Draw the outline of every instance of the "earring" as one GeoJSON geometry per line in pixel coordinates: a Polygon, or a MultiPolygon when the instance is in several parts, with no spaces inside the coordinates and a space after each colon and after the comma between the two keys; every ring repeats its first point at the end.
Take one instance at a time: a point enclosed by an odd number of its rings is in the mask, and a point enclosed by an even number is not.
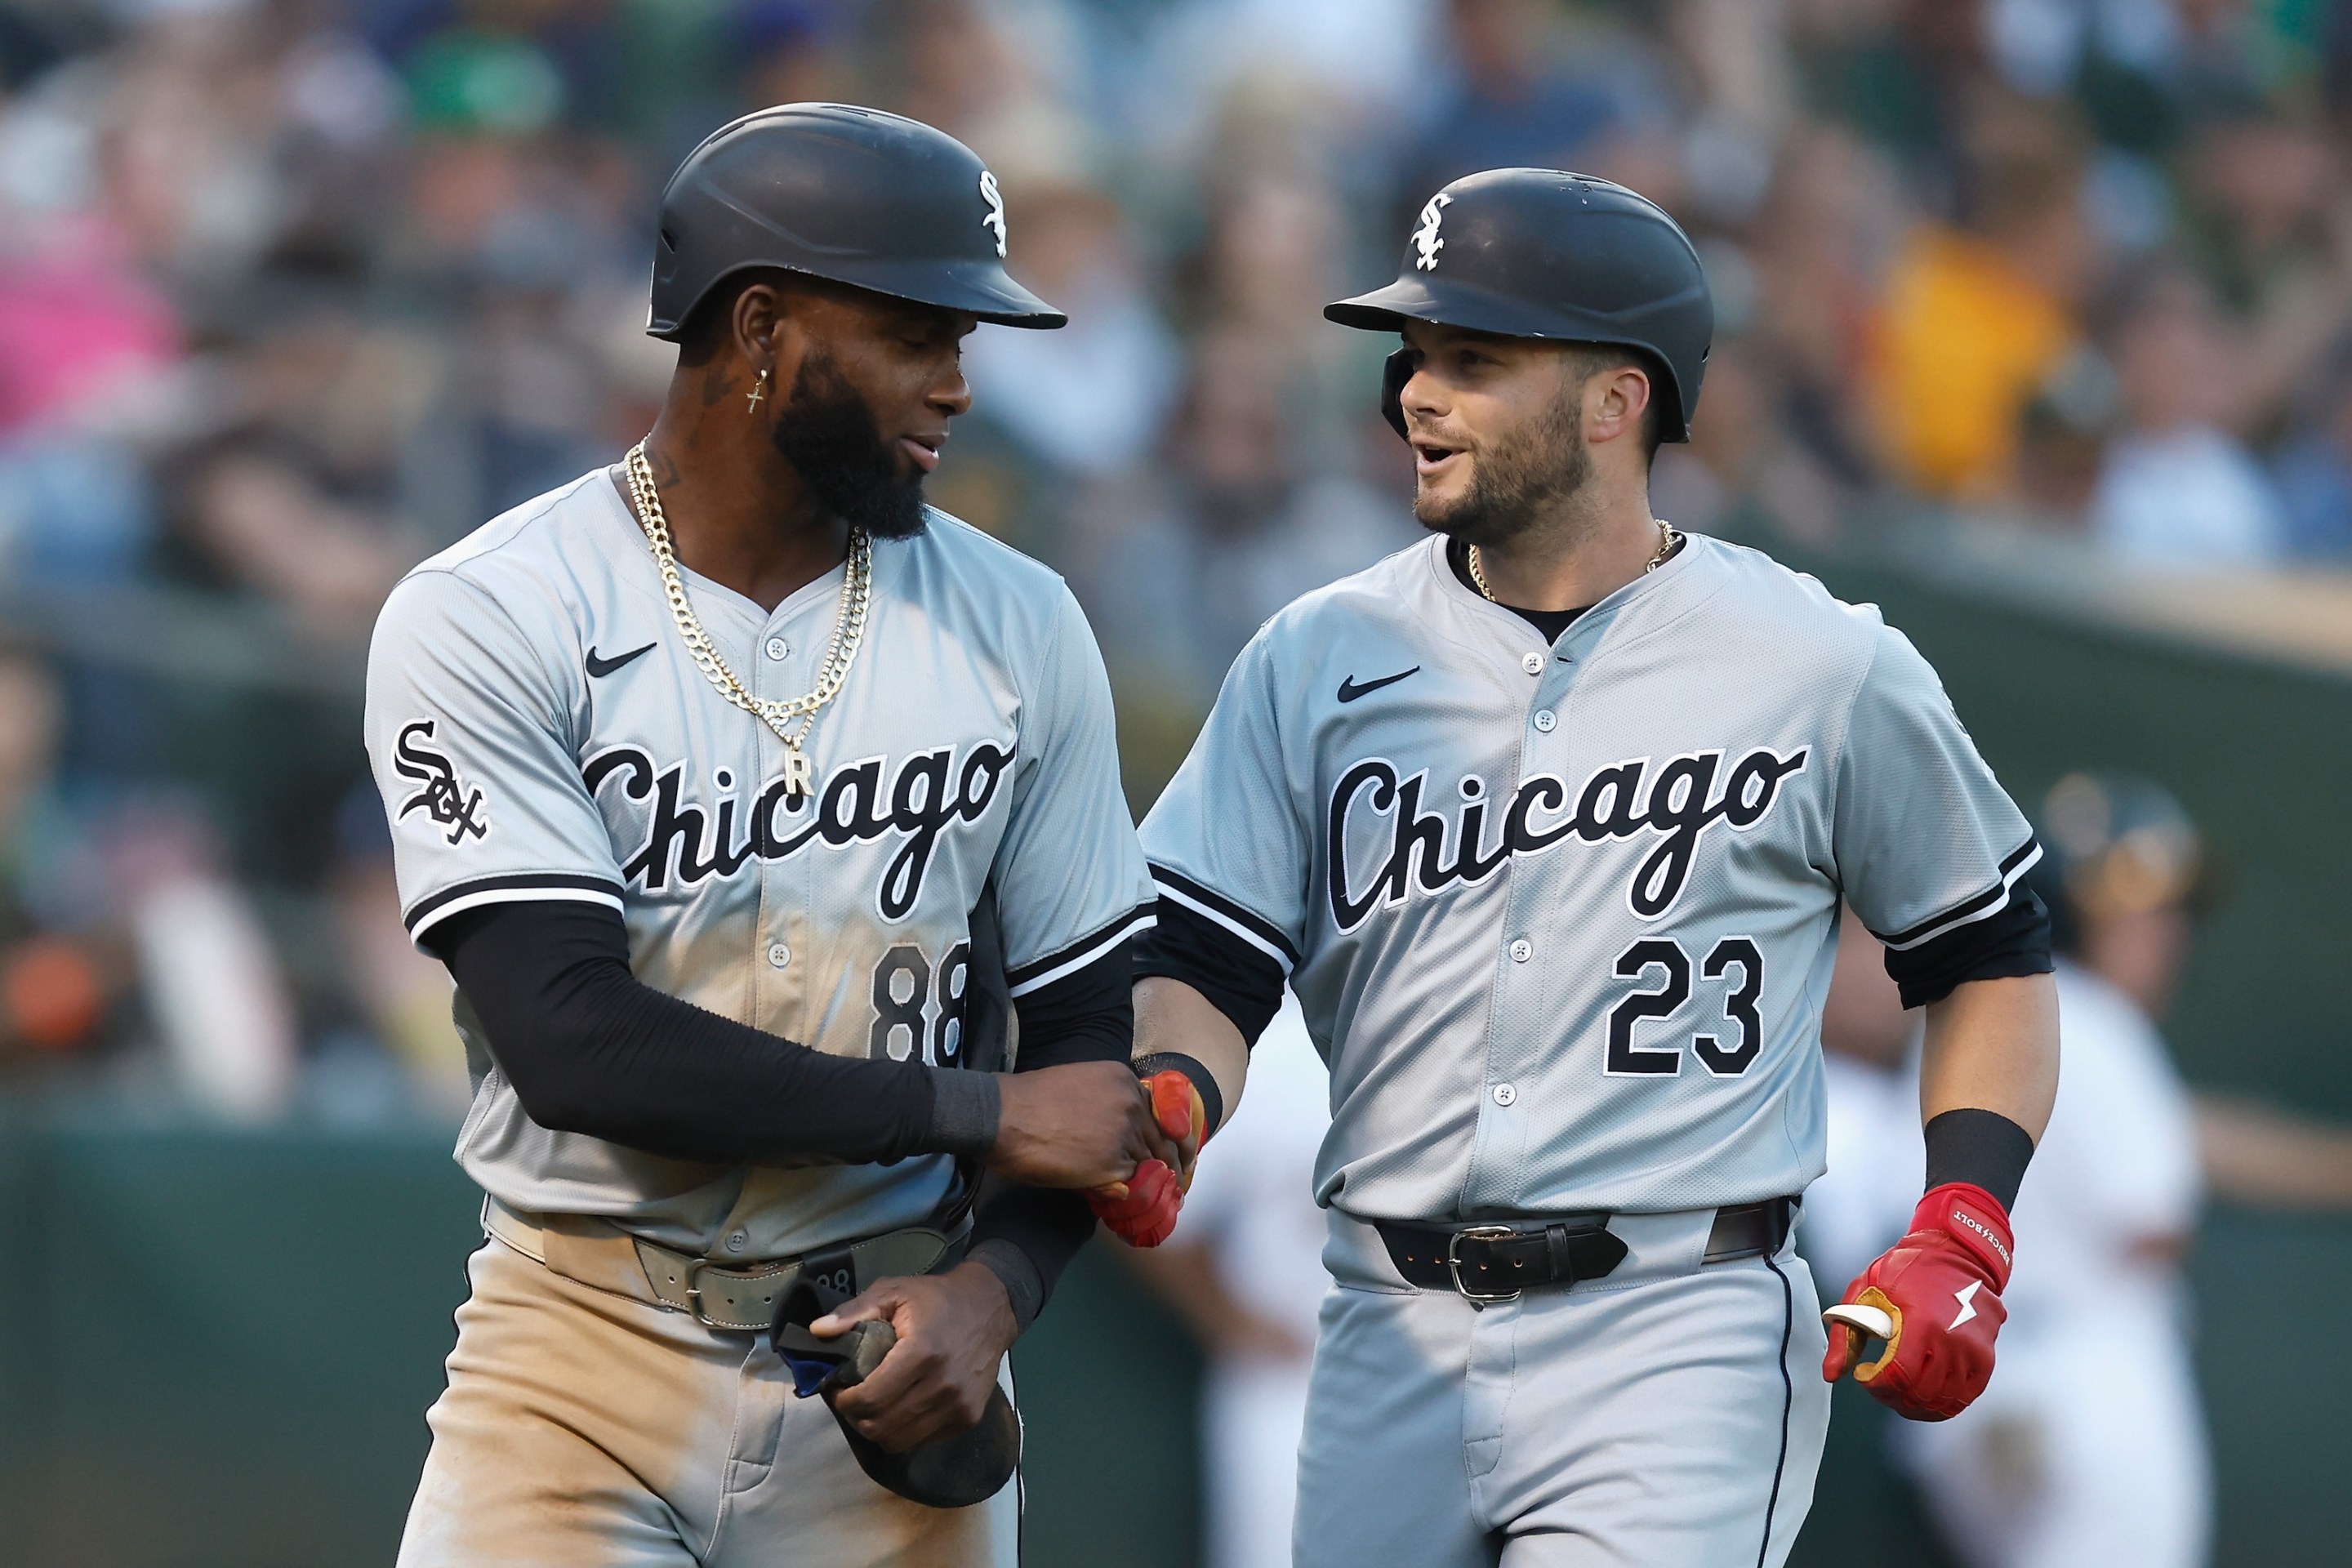
{"type": "Polygon", "coordinates": [[[747,412],[755,413],[757,405],[764,395],[764,389],[771,374],[768,369],[762,369],[759,372],[755,386],[748,395],[747,404],[747,412]]]}

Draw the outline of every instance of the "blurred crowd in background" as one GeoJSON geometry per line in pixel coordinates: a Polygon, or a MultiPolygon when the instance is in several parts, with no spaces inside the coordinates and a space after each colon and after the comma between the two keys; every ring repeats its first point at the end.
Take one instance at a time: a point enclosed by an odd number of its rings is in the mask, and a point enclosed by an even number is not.
{"type": "Polygon", "coordinates": [[[1719,321],[1694,444],[1660,454],[1656,509],[1684,527],[1824,552],[1907,520],[2057,534],[2157,569],[2321,571],[2352,553],[2352,13],[2312,0],[0,0],[0,1068],[88,1085],[190,1096],[219,1113],[367,1119],[463,1101],[445,976],[409,950],[394,912],[386,835],[357,739],[357,674],[376,606],[404,569],[508,507],[613,458],[649,426],[673,353],[642,334],[651,217],[662,179],[700,136],[740,112],[780,100],[842,99],[909,112],[975,146],[1005,191],[1014,270],[1074,318],[1066,331],[976,333],[966,356],[977,399],[931,488],[937,502],[1062,569],[1092,615],[1113,672],[1139,807],[1179,759],[1232,654],[1286,600],[1413,540],[1408,457],[1375,411],[1380,342],[1322,323],[1322,302],[1392,275],[1413,213],[1443,182],[1484,166],[1554,165],[1614,177],[1660,200],[1699,242],[1719,321]]]}
{"type": "MultiPolygon", "coordinates": [[[[709,130],[766,103],[835,99],[902,110],[963,138],[998,175],[1015,274],[1073,318],[1060,332],[977,331],[965,356],[976,399],[929,489],[937,503],[1058,567],[1088,609],[1113,675],[1132,804],[1143,809],[1183,753],[1233,654],[1282,603],[1414,540],[1409,456],[1376,412],[1381,342],[1322,322],[1323,302],[1391,278],[1421,205],[1458,174],[1513,163],[1571,168],[1627,183],[1670,209],[1699,244],[1718,323],[1693,443],[1660,452],[1653,495],[1660,517],[1815,562],[1919,532],[2034,540],[2150,574],[2322,574],[2352,567],[2352,5],[2286,0],[0,0],[0,1118],[26,1085],[243,1120],[456,1118],[467,1094],[445,974],[401,930],[381,808],[358,740],[359,679],[376,608],[404,570],[504,510],[615,458],[650,426],[676,352],[643,335],[654,206],[667,174],[709,130]]],[[[1228,1568],[1281,1557],[1287,1453],[1321,1282],[1306,1191],[1322,1079],[1291,1012],[1174,1247],[1141,1264],[1209,1350],[1210,1555],[1228,1568]]],[[[2161,926],[2145,963],[2080,952],[2073,993],[2116,984],[2132,1006],[2069,1004],[2069,1058],[2146,1089],[2143,1121],[2081,1125],[2166,1166],[2177,1212],[2113,1215],[2084,1254],[2145,1275],[2152,1362],[2186,1389],[2174,1268],[2197,1192],[2305,1205],[2352,1204],[2352,1139],[2182,1092],[2153,1033],[2186,947],[2187,873],[2126,912],[2161,926]]],[[[1916,1172],[1860,1190],[1853,1179],[1915,1159],[1900,1010],[1837,1005],[1829,1022],[1843,1171],[1817,1190],[1822,1247],[1868,1256],[1890,1220],[1862,1202],[1916,1189],[1916,1172]],[[1870,1129],[1901,1131],[1902,1152],[1855,1150],[1870,1129]]],[[[2193,1394],[2047,1427],[2090,1457],[2062,1478],[2099,1518],[2167,1475],[2170,1549],[2197,1560],[2207,1483],[2193,1394]]],[[[2066,1379],[2011,1376],[2003,1435],[2066,1379]]],[[[2106,1188],[2051,1175],[2053,1214],[2090,1215],[2106,1188]]],[[[2033,1281],[2011,1338],[2032,1365],[2033,1281]]]]}

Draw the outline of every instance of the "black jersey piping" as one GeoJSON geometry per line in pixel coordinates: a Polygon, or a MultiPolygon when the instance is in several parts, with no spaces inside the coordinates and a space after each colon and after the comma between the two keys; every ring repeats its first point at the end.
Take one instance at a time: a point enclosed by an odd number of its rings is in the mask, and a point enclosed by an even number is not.
{"type": "Polygon", "coordinates": [[[1286,974],[1298,963],[1298,949],[1280,928],[1211,889],[1164,866],[1153,862],[1150,868],[1160,894],[1231,931],[1236,936],[1265,952],[1281,964],[1286,974]]]}
{"type": "Polygon", "coordinates": [[[1784,1328],[1779,1361],[1784,1390],[1784,1400],[1779,1449],[1765,1515],[1763,1532],[1757,1561],[1759,1568],[1763,1568],[1769,1557],[1773,1526],[1788,1455],[1793,1407],[1793,1382],[1787,1360],[1793,1337],[1794,1306],[1792,1284],[1773,1256],[1767,1253],[1763,1261],[1782,1285],[1784,1299],[1784,1328]]]}
{"type": "Polygon", "coordinates": [[[1917,946],[1951,929],[1993,915],[2007,905],[2020,879],[2039,860],[2043,850],[2032,836],[2000,864],[1998,881],[1991,887],[1904,931],[1890,934],[1873,932],[1885,946],[1898,951],[1917,946]]]}
{"type": "Polygon", "coordinates": [[[1018,997],[1086,966],[1130,936],[1157,923],[1156,904],[1145,904],[1124,913],[1106,926],[1054,952],[1006,972],[1009,995],[1018,997]]]}
{"type": "Polygon", "coordinates": [[[604,903],[617,910],[623,910],[623,889],[619,883],[574,873],[548,872],[495,875],[465,880],[419,900],[404,915],[404,924],[414,939],[430,924],[462,910],[490,902],[517,901],[531,897],[604,903]]]}

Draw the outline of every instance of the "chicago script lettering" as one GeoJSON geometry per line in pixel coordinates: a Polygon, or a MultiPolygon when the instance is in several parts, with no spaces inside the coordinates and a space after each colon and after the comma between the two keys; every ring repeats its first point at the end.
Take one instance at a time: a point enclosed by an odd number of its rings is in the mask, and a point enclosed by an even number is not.
{"type": "Polygon", "coordinates": [[[1723,773],[1724,751],[1676,755],[1651,773],[1651,758],[1630,759],[1594,770],[1573,797],[1559,777],[1540,773],[1523,780],[1499,814],[1500,828],[1491,847],[1485,843],[1489,802],[1483,781],[1472,775],[1459,786],[1465,802],[1454,821],[1423,806],[1427,772],[1402,779],[1387,759],[1365,759],[1348,769],[1333,790],[1327,816],[1328,898],[1334,924],[1344,932],[1361,923],[1377,906],[1401,904],[1413,890],[1434,893],[1456,883],[1479,883],[1514,856],[1543,852],[1571,837],[1592,846],[1653,833],[1660,840],[1636,868],[1627,888],[1628,904],[1642,919],[1654,918],[1671,908],[1686,884],[1702,837],[1717,821],[1746,830],[1768,815],[1784,781],[1803,770],[1809,752],[1801,749],[1786,757],[1759,747],[1723,773]],[[1348,850],[1351,830],[1366,815],[1389,818],[1387,854],[1360,890],[1352,884],[1348,850]]]}
{"type": "Polygon", "coordinates": [[[583,769],[583,783],[593,796],[610,781],[629,801],[651,801],[644,838],[622,866],[625,879],[649,890],[733,875],[749,861],[787,859],[814,841],[836,848],[899,835],[904,839],[885,867],[877,887],[877,909],[887,921],[904,920],[917,902],[940,833],[955,822],[975,823],[986,813],[1013,759],[1013,752],[984,742],[974,746],[958,770],[954,746],[906,757],[886,786],[887,758],[863,758],[832,769],[814,795],[791,790],[782,777],[765,784],[755,798],[738,840],[737,800],[724,796],[711,814],[686,798],[686,763],[662,768],[641,748],[624,746],[600,752],[583,769]]]}

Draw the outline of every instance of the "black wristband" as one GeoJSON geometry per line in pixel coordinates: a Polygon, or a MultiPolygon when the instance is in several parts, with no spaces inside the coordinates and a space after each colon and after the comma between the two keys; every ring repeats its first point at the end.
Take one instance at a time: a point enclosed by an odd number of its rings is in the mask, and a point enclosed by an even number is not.
{"type": "Polygon", "coordinates": [[[1161,1051],[1150,1054],[1133,1061],[1134,1069],[1140,1079],[1166,1070],[1180,1071],[1190,1080],[1201,1097],[1204,1110],[1204,1140],[1221,1126],[1223,1115],[1221,1091],[1213,1076],[1204,1064],[1183,1053],[1161,1051]]]}
{"type": "Polygon", "coordinates": [[[2014,1121],[1989,1110],[1968,1108],[1946,1111],[1931,1119],[1925,1126],[1927,1191],[1956,1182],[1974,1185],[1987,1192],[2007,1210],[2013,1208],[2021,1182],[2034,1152],[2033,1138],[2014,1121]]]}
{"type": "Polygon", "coordinates": [[[1024,1330],[1049,1300],[1063,1268],[1093,1235],[1097,1219],[1082,1193],[1024,1186],[991,1173],[984,1175],[974,1215],[970,1258],[985,1265],[1005,1284],[1017,1323],[1024,1330]]]}
{"type": "Polygon", "coordinates": [[[928,1150],[970,1159],[984,1159],[992,1150],[999,1131],[1001,1114],[1001,1089],[993,1074],[957,1068],[929,1068],[935,1092],[927,1134],[928,1150]]]}
{"type": "Polygon", "coordinates": [[[972,1246],[966,1259],[982,1266],[995,1275],[1005,1288],[1018,1333],[1025,1331],[1042,1310],[1048,1293],[1040,1270],[1028,1254],[1010,1239],[999,1237],[984,1238],[972,1246]]]}

